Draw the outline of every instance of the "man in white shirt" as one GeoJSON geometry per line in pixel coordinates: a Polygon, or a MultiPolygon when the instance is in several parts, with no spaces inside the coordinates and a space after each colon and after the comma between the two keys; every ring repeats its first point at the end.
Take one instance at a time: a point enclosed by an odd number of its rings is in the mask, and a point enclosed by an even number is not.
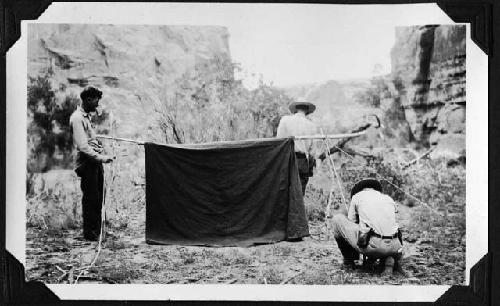
{"type": "Polygon", "coordinates": [[[70,124],[74,146],[76,147],[75,171],[81,179],[82,201],[83,233],[84,239],[93,241],[98,240],[101,230],[101,211],[104,194],[103,186],[104,180],[104,175],[102,163],[108,163],[113,161],[113,157],[103,154],[104,149],[96,137],[96,133],[90,119],[91,113],[96,111],[103,93],[95,87],[89,86],[82,91],[80,95],[82,101],[80,106],[73,113],[70,118],[70,124]]]}
{"type": "Polygon", "coordinates": [[[333,233],[344,259],[346,265],[354,266],[354,260],[358,260],[360,253],[372,259],[380,258],[385,266],[383,274],[391,274],[395,269],[400,271],[400,267],[398,262],[402,255],[402,239],[396,219],[396,204],[392,198],[382,193],[382,187],[379,181],[374,179],[364,179],[357,182],[352,189],[351,194],[351,202],[347,217],[341,214],[333,216],[333,233]]]}
{"type": "MultiPolygon", "coordinates": [[[[318,133],[317,126],[310,120],[306,116],[312,113],[316,109],[315,105],[309,102],[295,102],[288,106],[293,115],[287,115],[282,117],[278,126],[277,133],[277,138],[314,135],[318,133]]],[[[316,155],[314,151],[313,140],[295,140],[294,144],[298,169],[302,187],[303,194],[305,194],[305,190],[310,176],[312,176],[315,163],[315,159],[316,155]]]]}

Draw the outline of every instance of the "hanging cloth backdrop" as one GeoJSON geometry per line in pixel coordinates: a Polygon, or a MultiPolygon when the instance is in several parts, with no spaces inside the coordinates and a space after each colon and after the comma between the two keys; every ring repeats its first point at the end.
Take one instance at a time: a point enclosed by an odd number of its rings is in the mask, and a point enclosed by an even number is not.
{"type": "Polygon", "coordinates": [[[293,138],[219,143],[195,145],[161,145],[145,143],[146,169],[146,243],[153,244],[207,245],[216,246],[248,246],[256,244],[269,243],[308,236],[309,232],[296,164],[293,138]]]}

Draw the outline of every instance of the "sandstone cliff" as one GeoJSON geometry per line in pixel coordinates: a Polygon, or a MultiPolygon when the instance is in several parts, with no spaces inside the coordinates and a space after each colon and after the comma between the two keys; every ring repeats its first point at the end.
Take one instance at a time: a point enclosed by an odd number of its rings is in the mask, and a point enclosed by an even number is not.
{"type": "MultiPolygon", "coordinates": [[[[374,113],[380,116],[384,124],[382,131],[386,137],[385,145],[405,146],[411,144],[422,147],[437,146],[433,156],[444,155],[454,158],[465,153],[465,109],[466,105],[465,84],[466,69],[465,26],[447,25],[429,25],[424,26],[397,27],[395,32],[396,41],[391,51],[391,74],[363,80],[337,81],[332,80],[321,84],[311,84],[287,88],[287,92],[296,99],[306,99],[316,104],[318,112],[312,116],[329,130],[335,132],[343,132],[356,125],[363,114],[374,113]]],[[[368,140],[371,145],[377,145],[375,140],[368,140]]]]}
{"type": "Polygon", "coordinates": [[[458,155],[465,149],[465,109],[466,105],[465,84],[466,71],[465,26],[447,25],[430,25],[426,26],[402,27],[396,29],[396,43],[391,52],[392,68],[391,78],[392,84],[388,101],[395,99],[402,106],[405,119],[409,124],[414,141],[425,146],[436,145],[440,154],[458,155]]]}
{"type": "MultiPolygon", "coordinates": [[[[81,90],[88,85],[98,86],[103,92],[102,106],[109,117],[102,123],[102,127],[110,127],[111,117],[116,123],[115,136],[158,141],[164,141],[158,119],[160,115],[157,110],[163,110],[168,99],[172,104],[176,94],[186,81],[214,70],[214,60],[231,62],[228,42],[229,36],[227,28],[215,26],[165,26],[66,24],[30,24],[28,30],[28,77],[47,75],[54,93],[57,105],[62,105],[67,97],[72,97],[73,101],[78,101],[81,90]]],[[[30,154],[28,161],[29,172],[37,172],[55,168],[71,168],[71,153],[57,148],[55,152],[36,152],[44,132],[28,134],[28,147],[30,154]]],[[[62,133],[55,124],[52,133],[62,133]]],[[[32,122],[33,116],[28,112],[28,123],[32,122]]]]}
{"type": "Polygon", "coordinates": [[[168,26],[120,25],[62,24],[30,24],[28,31],[28,72],[30,76],[35,76],[46,70],[51,71],[53,85],[60,90],[57,96],[65,96],[71,93],[77,95],[87,85],[97,85],[103,92],[102,104],[107,110],[111,110],[117,120],[117,136],[148,138],[148,132],[154,131],[156,122],[154,109],[173,92],[177,79],[203,69],[215,57],[230,59],[230,53],[228,43],[229,34],[226,28],[214,26],[168,26]]]}

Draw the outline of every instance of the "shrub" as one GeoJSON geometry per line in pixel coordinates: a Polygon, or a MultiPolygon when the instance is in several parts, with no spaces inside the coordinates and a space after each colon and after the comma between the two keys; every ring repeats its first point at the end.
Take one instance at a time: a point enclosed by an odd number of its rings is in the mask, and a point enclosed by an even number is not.
{"type": "Polygon", "coordinates": [[[159,114],[159,125],[167,143],[194,143],[233,140],[240,140],[252,138],[271,137],[275,135],[280,118],[287,112],[287,106],[292,100],[284,92],[272,86],[261,82],[255,90],[249,90],[243,87],[242,83],[234,78],[234,72],[240,69],[238,65],[225,58],[216,57],[206,62],[198,65],[195,70],[187,73],[177,80],[173,86],[174,90],[163,94],[163,105],[156,107],[159,114]]]}
{"type": "Polygon", "coordinates": [[[58,104],[55,97],[55,91],[52,87],[50,81],[51,74],[45,74],[35,78],[29,77],[28,94],[28,140],[29,147],[28,172],[44,172],[50,169],[55,163],[54,155],[57,151],[62,157],[59,158],[63,164],[69,160],[72,144],[69,126],[69,118],[71,114],[76,108],[78,99],[73,96],[66,97],[62,103],[58,104]]]}
{"type": "Polygon", "coordinates": [[[323,191],[323,189],[315,187],[313,183],[307,185],[306,189],[306,193],[304,197],[304,201],[306,212],[307,219],[310,221],[324,221],[325,217],[325,212],[326,206],[328,202],[328,192],[323,191]]]}
{"type": "Polygon", "coordinates": [[[372,159],[368,159],[365,165],[360,165],[347,161],[347,163],[343,163],[341,167],[340,175],[345,186],[346,195],[349,195],[349,192],[357,181],[364,178],[374,178],[379,180],[383,187],[384,192],[394,199],[399,201],[404,197],[404,193],[399,189],[394,186],[404,186],[406,181],[402,171],[395,168],[382,157],[377,157],[372,159]]]}
{"type": "MultiPolygon", "coordinates": [[[[29,77],[28,90],[28,121],[27,140],[29,149],[28,164],[28,173],[39,172],[45,172],[51,169],[58,168],[70,168],[72,161],[72,154],[73,144],[69,120],[71,115],[76,109],[79,104],[80,98],[73,94],[66,95],[63,99],[56,99],[56,94],[58,90],[65,91],[65,87],[62,83],[56,89],[52,86],[51,81],[52,76],[49,72],[35,77],[29,77]]],[[[92,120],[98,125],[98,131],[106,133],[107,129],[104,125],[110,115],[105,111],[99,116],[93,116],[92,120]]]]}

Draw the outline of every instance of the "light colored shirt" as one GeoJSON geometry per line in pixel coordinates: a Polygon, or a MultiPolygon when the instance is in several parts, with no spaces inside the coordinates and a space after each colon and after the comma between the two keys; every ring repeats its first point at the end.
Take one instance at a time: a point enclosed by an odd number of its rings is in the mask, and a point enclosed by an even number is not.
{"type": "Polygon", "coordinates": [[[96,134],[93,126],[90,120],[90,114],[86,112],[79,106],[73,113],[70,118],[70,124],[73,140],[74,147],[76,147],[77,155],[75,165],[77,169],[84,161],[86,157],[98,162],[102,162],[104,160],[104,156],[95,151],[89,143],[91,141],[96,141],[96,134]],[[82,158],[81,154],[86,155],[82,158]]]}
{"type": "MultiPolygon", "coordinates": [[[[292,115],[287,115],[282,117],[279,123],[277,131],[277,137],[280,138],[296,136],[303,136],[316,135],[318,134],[318,130],[317,126],[302,113],[298,112],[292,115]]],[[[314,155],[316,150],[313,140],[295,140],[295,152],[303,153],[309,155],[314,155]]]]}
{"type": "Polygon", "coordinates": [[[354,195],[351,200],[348,215],[348,219],[354,222],[359,222],[361,232],[368,232],[372,228],[377,234],[385,236],[391,236],[396,233],[399,227],[396,221],[396,204],[391,197],[371,188],[366,188],[354,195]]]}

